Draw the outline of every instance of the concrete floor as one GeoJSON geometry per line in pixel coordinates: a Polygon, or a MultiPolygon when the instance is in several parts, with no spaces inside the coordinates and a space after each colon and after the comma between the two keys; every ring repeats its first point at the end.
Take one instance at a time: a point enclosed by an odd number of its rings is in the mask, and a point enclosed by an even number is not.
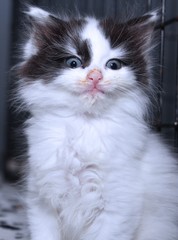
{"type": "Polygon", "coordinates": [[[21,198],[22,194],[17,190],[17,188],[13,186],[9,186],[8,184],[3,184],[0,188],[0,240],[14,240],[18,239],[27,240],[29,239],[27,228],[26,219],[22,197],[21,198]]]}

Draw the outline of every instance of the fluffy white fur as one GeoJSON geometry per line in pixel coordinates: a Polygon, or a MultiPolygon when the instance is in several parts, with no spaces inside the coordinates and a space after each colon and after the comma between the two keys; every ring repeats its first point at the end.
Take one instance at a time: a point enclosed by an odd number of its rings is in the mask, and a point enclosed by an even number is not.
{"type": "MultiPolygon", "coordinates": [[[[81,69],[64,70],[62,74],[46,85],[41,79],[22,85],[19,93],[34,116],[28,121],[26,130],[29,146],[29,166],[27,202],[28,206],[28,217],[32,240],[164,240],[176,240],[178,236],[178,182],[176,161],[165,145],[161,141],[158,136],[152,133],[148,128],[144,120],[144,116],[147,108],[148,100],[136,81],[134,74],[130,68],[125,66],[116,72],[104,67],[108,59],[117,57],[121,58],[126,51],[122,45],[117,49],[111,50],[107,40],[98,28],[96,20],[88,19],[88,23],[82,34],[83,39],[90,39],[93,56],[93,60],[89,67],[81,69]],[[102,71],[104,77],[99,86],[107,93],[92,95],[85,91],[90,84],[86,80],[87,73],[95,67],[102,71]]],[[[26,49],[26,55],[30,55],[27,44],[26,49]]],[[[32,15],[36,14],[36,10],[33,9],[32,15]]]]}

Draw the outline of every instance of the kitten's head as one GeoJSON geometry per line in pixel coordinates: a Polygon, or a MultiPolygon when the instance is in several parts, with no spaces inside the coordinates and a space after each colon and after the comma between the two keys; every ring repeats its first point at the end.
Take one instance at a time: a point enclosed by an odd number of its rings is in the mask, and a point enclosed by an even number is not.
{"type": "Polygon", "coordinates": [[[31,110],[36,109],[40,109],[45,111],[67,109],[76,113],[81,113],[100,114],[110,108],[119,104],[125,99],[129,99],[133,103],[138,101],[138,96],[143,94],[143,90],[149,86],[150,71],[149,60],[149,51],[151,47],[151,39],[158,13],[154,12],[145,15],[141,17],[130,20],[125,23],[119,22],[115,22],[111,19],[99,20],[92,18],[70,18],[68,17],[60,18],[38,8],[31,7],[28,12],[31,24],[29,39],[25,45],[23,62],[18,67],[18,72],[21,79],[21,83],[20,93],[22,97],[31,110]]]}

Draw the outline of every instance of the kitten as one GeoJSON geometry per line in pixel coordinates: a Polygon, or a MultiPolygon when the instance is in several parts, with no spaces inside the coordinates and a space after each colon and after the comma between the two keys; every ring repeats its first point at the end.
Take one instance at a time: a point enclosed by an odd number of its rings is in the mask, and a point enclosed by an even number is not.
{"type": "Polygon", "coordinates": [[[23,61],[17,67],[20,80],[19,95],[26,107],[31,113],[31,118],[27,121],[26,134],[28,139],[29,171],[27,179],[28,191],[27,197],[29,226],[32,240],[169,240],[176,240],[178,236],[178,180],[176,160],[157,135],[152,132],[147,125],[145,118],[149,105],[149,93],[151,89],[150,57],[149,51],[152,45],[151,41],[155,24],[158,17],[155,11],[138,18],[130,20],[125,23],[115,22],[111,19],[99,20],[92,18],[79,18],[73,19],[65,17],[63,19],[38,8],[30,7],[28,13],[31,23],[30,37],[24,47],[23,61]]]}

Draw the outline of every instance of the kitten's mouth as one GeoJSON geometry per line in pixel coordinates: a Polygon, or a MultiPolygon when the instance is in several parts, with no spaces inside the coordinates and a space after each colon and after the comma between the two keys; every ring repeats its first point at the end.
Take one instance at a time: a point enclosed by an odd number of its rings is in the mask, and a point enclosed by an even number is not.
{"type": "Polygon", "coordinates": [[[91,87],[85,91],[87,93],[93,95],[100,94],[98,93],[104,94],[104,91],[97,86],[93,86],[91,87]]]}

